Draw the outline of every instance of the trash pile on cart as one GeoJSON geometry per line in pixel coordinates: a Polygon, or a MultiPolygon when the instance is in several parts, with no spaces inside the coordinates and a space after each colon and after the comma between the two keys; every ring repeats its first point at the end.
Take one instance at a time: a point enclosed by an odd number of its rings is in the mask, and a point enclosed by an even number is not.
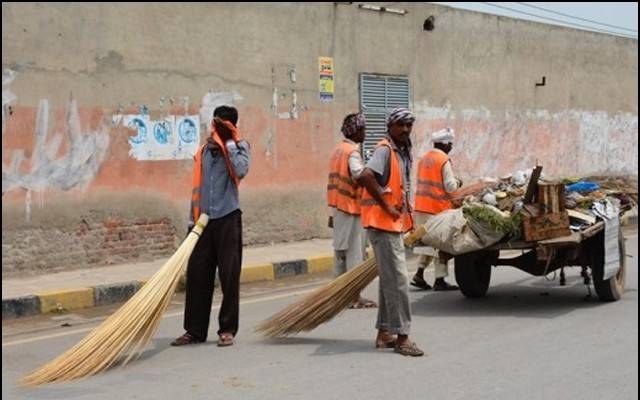
{"type": "Polygon", "coordinates": [[[542,174],[542,166],[526,171],[517,171],[511,175],[500,178],[485,178],[478,182],[464,187],[453,195],[454,209],[438,214],[425,225],[427,234],[421,239],[423,243],[450,254],[455,255],[485,248],[502,241],[523,241],[530,242],[561,237],[585,230],[600,220],[607,220],[637,205],[638,197],[637,178],[601,176],[581,177],[550,178],[542,174]]]}

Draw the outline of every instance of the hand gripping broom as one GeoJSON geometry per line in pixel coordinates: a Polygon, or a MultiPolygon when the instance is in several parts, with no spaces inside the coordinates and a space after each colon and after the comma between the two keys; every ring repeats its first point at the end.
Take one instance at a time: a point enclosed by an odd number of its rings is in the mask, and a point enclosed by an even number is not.
{"type": "MultiPolygon", "coordinates": [[[[378,273],[375,257],[370,257],[364,262],[325,285],[317,289],[299,301],[290,305],[284,309],[258,325],[255,330],[269,337],[280,337],[293,335],[303,331],[310,331],[335,317],[349,305],[357,299],[362,290],[370,284],[376,277],[378,273]]],[[[404,237],[405,246],[413,246],[425,233],[425,228],[421,226],[404,237]]]]}
{"type": "Polygon", "coordinates": [[[19,383],[22,386],[32,386],[57,381],[66,381],[86,377],[100,372],[108,368],[127,352],[128,356],[121,362],[124,367],[133,357],[137,358],[148,343],[159,324],[162,314],[166,309],[174,293],[180,277],[201,234],[210,219],[206,214],[202,214],[194,227],[174,254],[143,286],[139,291],[114,313],[76,345],[53,360],[21,379],[19,383]]]}

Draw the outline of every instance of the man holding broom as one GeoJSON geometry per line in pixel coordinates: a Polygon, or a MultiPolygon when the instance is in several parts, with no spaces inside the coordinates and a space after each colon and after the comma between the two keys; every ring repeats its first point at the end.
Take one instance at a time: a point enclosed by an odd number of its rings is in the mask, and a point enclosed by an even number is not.
{"type": "MultiPolygon", "coordinates": [[[[360,144],[365,140],[365,117],[360,113],[348,114],[344,119],[341,130],[344,137],[343,141],[337,145],[332,154],[330,163],[329,180],[327,188],[327,199],[329,207],[333,208],[330,225],[333,229],[334,265],[334,273],[336,277],[342,274],[363,262],[365,258],[366,239],[362,227],[360,217],[360,199],[362,191],[361,175],[364,165],[360,152],[360,144]]],[[[359,296],[348,308],[373,308],[377,306],[375,302],[359,296]]]]}
{"type": "Polygon", "coordinates": [[[223,298],[219,314],[218,346],[231,346],[238,329],[239,309],[239,293],[242,256],[242,225],[238,194],[238,186],[240,181],[248,172],[250,160],[250,147],[247,141],[241,139],[237,127],[238,113],[234,107],[220,106],[214,110],[210,138],[196,151],[190,218],[190,228],[197,220],[201,212],[209,215],[210,219],[194,249],[187,268],[186,296],[184,322],[185,333],[170,344],[178,346],[204,342],[207,338],[213,294],[215,274],[217,268],[223,294],[223,298]]]}
{"type": "Polygon", "coordinates": [[[410,110],[403,108],[396,108],[389,114],[387,121],[387,136],[378,143],[372,157],[368,162],[362,174],[364,189],[361,204],[361,214],[362,224],[367,230],[369,240],[373,247],[379,273],[379,307],[376,327],[378,331],[375,348],[394,348],[395,352],[408,356],[421,356],[425,354],[409,338],[411,319],[411,310],[408,292],[408,282],[403,239],[403,233],[413,228],[410,203],[410,181],[412,160],[410,135],[415,118],[410,110]]]}
{"type": "MultiPolygon", "coordinates": [[[[453,208],[450,195],[461,186],[462,182],[455,178],[448,155],[452,149],[453,145],[454,133],[452,128],[447,128],[432,133],[433,149],[423,155],[418,165],[417,189],[415,196],[415,215],[417,224],[422,225],[435,215],[446,210],[453,208]]],[[[412,280],[411,285],[427,290],[432,288],[424,279],[424,270],[433,262],[435,269],[435,281],[433,286],[433,291],[441,291],[458,290],[457,286],[447,283],[444,279],[448,274],[448,266],[440,260],[438,256],[430,256],[422,254],[419,260],[418,269],[412,280]]]]}

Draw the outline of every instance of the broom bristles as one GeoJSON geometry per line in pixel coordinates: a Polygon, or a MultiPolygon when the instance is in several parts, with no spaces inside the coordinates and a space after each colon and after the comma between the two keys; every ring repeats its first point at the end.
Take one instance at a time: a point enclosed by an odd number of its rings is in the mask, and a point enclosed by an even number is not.
{"type": "MultiPolygon", "coordinates": [[[[371,257],[362,263],[323,286],[317,289],[299,301],[292,304],[258,325],[255,330],[269,337],[281,337],[293,335],[305,331],[310,331],[322,324],[327,322],[339,314],[348,306],[358,299],[361,292],[377,277],[378,273],[375,257],[371,257]]],[[[404,237],[405,246],[411,246],[421,238],[426,232],[424,226],[420,227],[404,237]]]]}
{"type": "Polygon", "coordinates": [[[129,351],[128,357],[122,361],[121,366],[125,365],[131,360],[138,357],[149,342],[159,324],[162,314],[166,309],[174,293],[181,275],[200,235],[208,222],[208,216],[202,213],[196,225],[178,249],[162,267],[143,285],[141,289],[112,315],[104,321],[77,344],[59,356],[23,378],[17,383],[21,386],[32,386],[55,381],[65,381],[82,378],[98,373],[110,367],[120,359],[122,355],[129,351]]]}
{"type": "Polygon", "coordinates": [[[311,293],[298,302],[292,304],[263,322],[256,327],[256,331],[261,332],[267,336],[275,337],[292,335],[304,331],[309,331],[328,321],[337,315],[357,299],[361,291],[377,277],[377,267],[374,256],[364,262],[311,293]]]}

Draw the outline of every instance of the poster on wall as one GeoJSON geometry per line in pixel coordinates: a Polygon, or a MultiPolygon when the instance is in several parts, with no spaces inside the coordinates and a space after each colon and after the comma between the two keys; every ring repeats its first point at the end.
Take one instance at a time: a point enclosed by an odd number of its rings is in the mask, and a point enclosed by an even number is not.
{"type": "Polygon", "coordinates": [[[124,126],[135,131],[136,135],[129,137],[130,150],[129,155],[138,160],[169,160],[192,159],[199,145],[200,127],[199,116],[195,115],[185,116],[169,116],[156,120],[150,120],[149,115],[125,115],[123,120],[124,126]]]}
{"type": "Polygon", "coordinates": [[[330,57],[319,57],[319,86],[320,100],[323,102],[329,102],[333,101],[334,97],[334,74],[333,59],[330,57]]]}

